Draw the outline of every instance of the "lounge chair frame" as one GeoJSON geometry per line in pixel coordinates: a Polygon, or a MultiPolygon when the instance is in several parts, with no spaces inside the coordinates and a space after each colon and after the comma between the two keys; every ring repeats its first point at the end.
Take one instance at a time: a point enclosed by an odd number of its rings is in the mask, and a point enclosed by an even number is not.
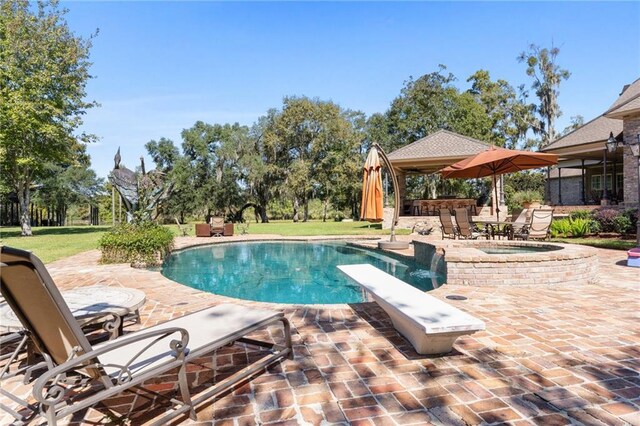
{"type": "Polygon", "coordinates": [[[514,232],[514,238],[518,238],[524,240],[536,239],[539,240],[545,240],[549,238],[550,232],[550,225],[552,224],[554,209],[533,209],[529,223],[518,232],[514,232]]]}
{"type": "Polygon", "coordinates": [[[439,217],[441,225],[442,239],[448,238],[455,239],[458,235],[458,229],[454,224],[452,219],[451,212],[448,208],[440,208],[439,211],[439,217]]]}
{"type": "MultiPolygon", "coordinates": [[[[175,322],[189,320],[188,316],[172,320],[148,330],[141,330],[93,347],[89,343],[42,263],[31,253],[5,246],[0,248],[0,261],[2,285],[0,289],[3,295],[23,324],[35,346],[44,358],[47,371],[35,380],[32,393],[37,404],[29,404],[12,395],[7,396],[32,411],[29,417],[38,414],[45,416],[49,425],[55,425],[58,420],[132,388],[137,388],[146,381],[173,369],[178,369],[178,383],[181,399],[169,398],[177,408],[154,423],[160,425],[178,416],[187,414],[195,420],[195,408],[206,400],[263,370],[267,366],[283,358],[293,359],[290,325],[283,313],[242,307],[235,305],[220,305],[190,314],[194,318],[223,316],[226,312],[236,315],[253,314],[256,318],[223,335],[216,335],[215,341],[193,343],[197,347],[189,348],[190,334],[186,328],[174,326],[175,322]],[[271,353],[194,397],[190,395],[186,367],[189,362],[235,342],[239,342],[268,349],[271,353]],[[285,341],[282,345],[245,338],[247,334],[278,322],[282,323],[285,341]],[[135,346],[135,352],[125,363],[101,363],[100,358],[111,352],[144,341],[149,343],[135,346]],[[58,333],[40,334],[44,328],[37,312],[45,308],[58,333]],[[41,306],[25,308],[24,287],[29,284],[41,306]],[[84,389],[88,383],[102,385],[84,389]],[[156,345],[161,343],[163,352],[158,353],[156,345]],[[140,364],[149,366],[136,371],[140,364]]],[[[3,405],[1,408],[10,413],[20,422],[29,419],[3,405]]]]}
{"type": "Polygon", "coordinates": [[[457,208],[453,210],[456,221],[458,230],[458,237],[466,239],[476,239],[480,237],[485,237],[489,240],[489,232],[485,230],[481,230],[476,227],[470,222],[467,208],[457,208]]]}

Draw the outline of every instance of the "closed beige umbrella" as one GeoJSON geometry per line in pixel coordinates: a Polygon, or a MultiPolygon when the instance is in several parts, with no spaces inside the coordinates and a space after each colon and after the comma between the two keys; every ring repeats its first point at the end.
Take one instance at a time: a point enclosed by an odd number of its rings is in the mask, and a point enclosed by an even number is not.
{"type": "Polygon", "coordinates": [[[360,219],[372,222],[379,222],[383,220],[383,198],[381,172],[381,165],[377,148],[373,147],[368,154],[364,167],[362,198],[360,219]]]}

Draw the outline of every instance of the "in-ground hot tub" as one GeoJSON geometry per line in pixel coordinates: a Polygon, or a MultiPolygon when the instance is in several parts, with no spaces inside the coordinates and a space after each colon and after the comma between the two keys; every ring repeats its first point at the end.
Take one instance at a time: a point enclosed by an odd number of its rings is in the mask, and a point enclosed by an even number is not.
{"type": "Polygon", "coordinates": [[[446,268],[446,282],[450,284],[467,285],[541,285],[582,284],[594,282],[598,269],[597,251],[591,247],[575,245],[540,242],[464,240],[458,241],[424,242],[413,240],[415,257],[418,263],[430,265],[437,261],[444,250],[443,260],[446,268]]]}

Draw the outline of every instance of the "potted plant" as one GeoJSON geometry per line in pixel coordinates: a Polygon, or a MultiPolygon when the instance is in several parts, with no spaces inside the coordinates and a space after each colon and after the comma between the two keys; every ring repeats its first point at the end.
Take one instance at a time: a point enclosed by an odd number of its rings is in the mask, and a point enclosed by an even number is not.
{"type": "Polygon", "coordinates": [[[515,193],[514,197],[518,204],[520,204],[525,209],[539,208],[541,206],[542,196],[538,191],[528,190],[526,191],[520,191],[515,193]]]}

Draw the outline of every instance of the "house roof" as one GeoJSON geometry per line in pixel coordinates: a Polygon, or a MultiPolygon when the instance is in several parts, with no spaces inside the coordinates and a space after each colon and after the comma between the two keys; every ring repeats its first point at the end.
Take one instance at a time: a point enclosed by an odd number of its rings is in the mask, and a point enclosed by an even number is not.
{"type": "Polygon", "coordinates": [[[572,146],[586,144],[601,141],[606,141],[611,131],[617,137],[623,130],[623,121],[602,116],[599,116],[575,130],[560,138],[543,148],[539,151],[548,152],[560,148],[564,148],[572,146]]]}
{"type": "Polygon", "coordinates": [[[619,118],[630,113],[640,112],[640,79],[638,79],[625,88],[618,98],[614,103],[603,115],[614,118],[619,118]]]}
{"type": "Polygon", "coordinates": [[[458,157],[467,157],[486,150],[490,145],[484,142],[446,130],[439,130],[434,133],[396,150],[388,154],[389,160],[409,160],[428,159],[458,157]]]}

